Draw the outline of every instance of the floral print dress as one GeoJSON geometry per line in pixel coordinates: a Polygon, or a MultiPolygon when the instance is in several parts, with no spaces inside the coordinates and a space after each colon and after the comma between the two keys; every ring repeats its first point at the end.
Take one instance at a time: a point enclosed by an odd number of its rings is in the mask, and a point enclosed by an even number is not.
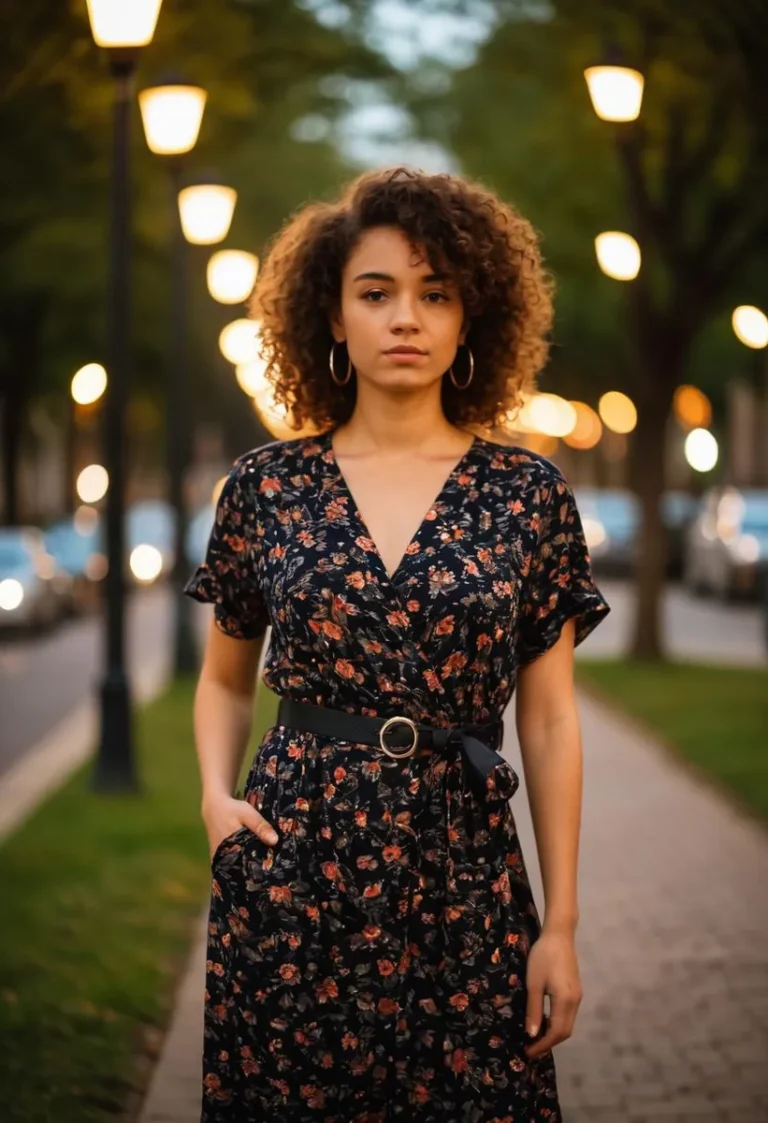
{"type": "MultiPolygon", "coordinates": [[[[213,856],[207,971],[202,1120],[206,1123],[385,1123],[560,1123],[553,1053],[529,1063],[525,1053],[526,959],[540,928],[509,800],[519,782],[512,766],[484,799],[474,791],[455,747],[397,761],[374,748],[275,725],[265,733],[247,779],[245,796],[278,831],[278,843],[269,847],[244,827],[222,841],[213,856]]],[[[551,648],[568,617],[575,617],[579,644],[610,610],[595,584],[572,490],[555,464],[535,453],[477,437],[448,476],[394,572],[389,576],[336,462],[331,432],[270,443],[237,458],[221,492],[206,557],[184,588],[191,597],[213,603],[217,626],[233,638],[254,639],[272,625],[262,680],[277,694],[347,711],[383,717],[402,715],[436,726],[499,721],[512,697],[518,668],[551,648]]]]}

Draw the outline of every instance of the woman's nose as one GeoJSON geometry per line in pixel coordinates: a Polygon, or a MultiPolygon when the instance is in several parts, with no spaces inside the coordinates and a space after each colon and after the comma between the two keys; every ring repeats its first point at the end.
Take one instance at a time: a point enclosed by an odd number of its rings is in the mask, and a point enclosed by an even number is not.
{"type": "Polygon", "coordinates": [[[393,329],[416,328],[420,326],[418,311],[418,303],[417,299],[406,294],[400,294],[392,303],[392,318],[391,325],[393,329]]]}

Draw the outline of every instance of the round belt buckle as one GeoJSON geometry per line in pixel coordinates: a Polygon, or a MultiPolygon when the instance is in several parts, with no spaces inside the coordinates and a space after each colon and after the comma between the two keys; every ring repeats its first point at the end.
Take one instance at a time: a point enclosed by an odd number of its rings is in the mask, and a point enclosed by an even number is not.
{"type": "Polygon", "coordinates": [[[415,754],[418,741],[418,730],[416,725],[410,718],[395,716],[386,720],[379,731],[380,745],[382,751],[392,758],[398,760],[407,758],[415,754]],[[387,729],[392,725],[398,723],[403,723],[407,725],[411,728],[413,735],[413,744],[401,752],[393,752],[384,742],[384,736],[387,729]]]}

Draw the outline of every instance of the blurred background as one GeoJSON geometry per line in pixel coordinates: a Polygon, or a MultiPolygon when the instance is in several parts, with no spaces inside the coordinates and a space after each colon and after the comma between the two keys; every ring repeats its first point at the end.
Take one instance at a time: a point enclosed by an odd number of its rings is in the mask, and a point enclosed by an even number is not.
{"type": "MultiPolygon", "coordinates": [[[[577,656],[592,795],[585,811],[585,973],[597,988],[606,940],[637,953],[615,963],[617,990],[631,990],[644,1014],[632,1020],[585,1004],[582,1044],[561,1047],[565,1103],[575,1120],[768,1119],[765,876],[768,872],[768,280],[768,11],[762,0],[626,0],[140,0],[31,0],[4,13],[0,58],[0,836],[0,886],[12,916],[0,941],[0,1117],[15,1120],[138,1118],[159,1059],[207,876],[191,727],[193,681],[210,609],[180,597],[182,583],[204,555],[219,488],[235,456],[269,441],[301,435],[265,384],[255,324],[244,317],[266,242],[300,204],[329,196],[362,169],[402,164],[478,177],[533,220],[558,289],[551,359],[521,411],[484,436],[549,456],[574,486],[596,577],[614,611],[577,656]],[[706,1026],[696,1039],[663,1016],[662,993],[677,995],[682,1021],[706,1026]],[[670,958],[695,972],[666,983],[670,958]],[[606,853],[627,855],[627,867],[605,867],[606,853]],[[713,942],[703,951],[690,937],[705,928],[713,942]],[[697,878],[710,870],[707,913],[697,878]],[[643,990],[635,972],[645,956],[650,978],[643,990]],[[630,862],[642,831],[647,860],[630,862]],[[664,908],[677,916],[675,934],[660,921],[664,908]],[[589,822],[612,826],[598,844],[589,822]]],[[[275,698],[259,687],[253,746],[274,718],[275,698]]]]}

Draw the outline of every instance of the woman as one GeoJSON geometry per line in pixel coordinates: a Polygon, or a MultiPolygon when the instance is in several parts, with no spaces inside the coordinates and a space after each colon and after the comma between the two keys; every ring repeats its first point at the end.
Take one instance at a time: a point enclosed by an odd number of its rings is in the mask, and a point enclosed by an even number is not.
{"type": "Polygon", "coordinates": [[[312,420],[321,435],[273,442],[239,457],[224,484],[206,557],[185,591],[216,606],[195,701],[195,731],[213,872],[206,1003],[203,1119],[208,1123],[257,1121],[530,1123],[561,1120],[551,1048],[571,1034],[581,993],[574,943],[582,752],[573,684],[573,650],[610,610],[595,586],[573,493],[557,467],[544,457],[473,434],[465,425],[490,426],[518,403],[545,359],[551,292],[529,222],[476,183],[398,169],[364,175],[334,204],[309,205],[290,221],[271,247],[253,300],[270,376],[299,423],[312,420]],[[544,883],[543,925],[534,906],[509,801],[519,778],[500,754],[502,714],[516,688],[516,716],[544,883]],[[250,731],[256,670],[266,625],[273,626],[262,678],[281,698],[277,723],[265,735],[248,774],[244,800],[233,795],[250,731]]]}

